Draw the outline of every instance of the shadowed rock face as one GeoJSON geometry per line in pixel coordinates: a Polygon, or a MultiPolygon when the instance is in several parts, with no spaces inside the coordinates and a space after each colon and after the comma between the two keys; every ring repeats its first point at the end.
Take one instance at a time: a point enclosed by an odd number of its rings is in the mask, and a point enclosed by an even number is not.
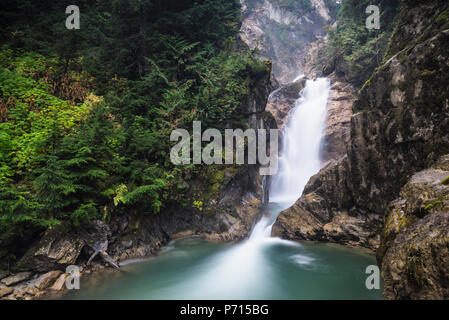
{"type": "MultiPolygon", "coordinates": [[[[413,175],[427,168],[432,168],[441,156],[449,153],[449,36],[448,5],[446,1],[404,2],[399,16],[398,27],[392,38],[386,61],[363,87],[353,105],[350,136],[347,155],[338,161],[329,164],[317,175],[311,179],[302,196],[293,207],[283,212],[273,228],[273,234],[292,239],[323,240],[363,246],[374,249],[379,247],[384,222],[382,217],[390,214],[390,203],[395,200],[413,175]]],[[[379,257],[382,261],[385,298],[420,298],[431,297],[431,292],[435,292],[435,297],[448,297],[443,288],[447,287],[447,233],[447,209],[426,216],[411,225],[409,231],[395,237],[395,246],[383,238],[379,257]],[[429,266],[423,267],[414,265],[407,269],[400,263],[406,263],[410,246],[420,248],[426,252],[422,257],[429,260],[429,266]],[[410,278],[407,270],[417,275],[410,278]],[[437,279],[432,272],[440,272],[437,279]],[[399,266],[393,261],[398,256],[399,266]]],[[[413,207],[418,203],[419,193],[414,191],[405,199],[408,206],[413,207]]],[[[416,184],[416,175],[410,183],[416,184]]],[[[420,261],[417,257],[411,261],[420,261]]]]}
{"type": "Polygon", "coordinates": [[[449,299],[449,185],[445,184],[444,179],[449,177],[449,154],[440,159],[436,165],[431,168],[416,173],[402,189],[398,198],[391,202],[385,219],[385,223],[382,234],[382,242],[377,252],[378,260],[381,264],[384,283],[384,297],[388,299],[449,299]]]}
{"type": "Polygon", "coordinates": [[[273,72],[277,80],[283,84],[291,82],[301,74],[312,76],[312,66],[309,55],[316,46],[315,42],[323,38],[325,34],[323,27],[331,22],[328,9],[323,0],[313,0],[310,7],[303,7],[300,2],[292,2],[291,7],[286,7],[280,0],[242,0],[243,10],[243,18],[241,38],[251,48],[258,48],[262,56],[273,61],[273,72]]]}

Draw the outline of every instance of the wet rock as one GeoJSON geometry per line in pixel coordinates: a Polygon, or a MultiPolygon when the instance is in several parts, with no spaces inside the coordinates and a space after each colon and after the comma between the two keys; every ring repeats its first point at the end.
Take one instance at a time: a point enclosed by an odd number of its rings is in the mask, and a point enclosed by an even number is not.
{"type": "Polygon", "coordinates": [[[192,230],[186,230],[175,234],[171,236],[171,239],[175,240],[184,238],[189,237],[190,237],[195,234],[194,233],[192,230]]]}
{"type": "Polygon", "coordinates": [[[352,85],[340,81],[336,76],[331,76],[331,89],[327,109],[326,128],[321,149],[321,157],[325,163],[333,160],[337,160],[346,155],[348,142],[350,137],[350,127],[352,112],[352,105],[356,98],[356,90],[352,85]]]}
{"type": "Polygon", "coordinates": [[[276,120],[278,129],[282,129],[286,123],[291,110],[295,107],[295,103],[299,97],[300,91],[304,89],[307,78],[303,78],[292,83],[282,85],[277,89],[271,93],[268,99],[266,110],[272,114],[276,120]]]}
{"type": "Polygon", "coordinates": [[[37,289],[42,290],[46,289],[47,288],[59,277],[62,272],[58,270],[54,270],[56,271],[51,271],[44,274],[38,277],[34,283],[34,285],[37,289]]]}
{"type": "Polygon", "coordinates": [[[10,287],[6,287],[4,288],[0,288],[0,298],[2,298],[10,294],[14,291],[14,288],[10,287]]]}
{"type": "Polygon", "coordinates": [[[54,283],[49,289],[52,290],[59,291],[64,289],[65,287],[65,282],[68,276],[67,274],[61,274],[54,283]]]}
{"type": "Polygon", "coordinates": [[[16,274],[5,278],[1,280],[1,283],[5,284],[6,286],[10,286],[15,285],[22,282],[27,280],[30,279],[33,274],[32,272],[21,272],[16,274]]]}
{"type": "Polygon", "coordinates": [[[335,242],[355,246],[362,246],[375,250],[379,242],[379,236],[378,231],[381,226],[381,215],[363,215],[352,209],[350,205],[350,199],[344,181],[338,178],[347,174],[346,157],[334,162],[322,169],[320,173],[312,177],[307,185],[301,198],[291,207],[280,214],[272,230],[272,235],[294,240],[315,240],[335,242]],[[337,210],[332,208],[349,208],[337,210]]]}
{"type": "Polygon", "coordinates": [[[449,296],[449,213],[431,213],[414,224],[396,236],[393,242],[383,257],[382,262],[383,293],[384,299],[442,299],[447,300],[449,296]]]}
{"type": "Polygon", "coordinates": [[[61,224],[47,231],[42,238],[38,241],[27,251],[22,259],[18,262],[17,269],[34,270],[44,272],[57,269],[65,270],[66,266],[71,265],[75,263],[84,245],[84,243],[75,230],[65,224],[61,224]]]}
{"type": "Polygon", "coordinates": [[[13,295],[14,299],[21,300],[31,300],[35,298],[40,295],[40,291],[39,290],[35,288],[25,287],[26,288],[19,289],[14,291],[13,295]]]}
{"type": "Polygon", "coordinates": [[[389,213],[385,218],[385,224],[382,234],[382,241],[377,253],[378,260],[382,267],[382,276],[384,280],[384,297],[388,299],[449,299],[449,293],[448,285],[449,281],[449,224],[448,220],[449,204],[449,186],[442,184],[443,179],[449,175],[449,155],[441,158],[434,167],[416,173],[401,190],[400,197],[391,203],[389,213]]]}

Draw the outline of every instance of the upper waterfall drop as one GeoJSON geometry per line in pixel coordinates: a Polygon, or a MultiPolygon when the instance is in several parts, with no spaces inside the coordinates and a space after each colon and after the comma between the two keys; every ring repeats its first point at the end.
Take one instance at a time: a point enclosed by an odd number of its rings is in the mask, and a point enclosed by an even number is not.
{"type": "Polygon", "coordinates": [[[283,203],[290,206],[300,197],[310,177],[317,173],[321,169],[320,148],[325,127],[327,103],[330,91],[330,80],[326,78],[319,78],[315,80],[308,80],[304,89],[295,104],[295,107],[284,130],[284,138],[280,156],[278,173],[274,176],[270,186],[270,202],[283,203]]]}

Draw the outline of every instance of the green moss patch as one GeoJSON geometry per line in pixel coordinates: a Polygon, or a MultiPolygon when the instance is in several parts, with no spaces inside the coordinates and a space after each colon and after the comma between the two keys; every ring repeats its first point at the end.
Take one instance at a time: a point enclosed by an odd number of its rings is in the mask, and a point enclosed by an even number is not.
{"type": "Polygon", "coordinates": [[[449,176],[445,178],[444,178],[441,183],[445,185],[449,185],[449,176]]]}

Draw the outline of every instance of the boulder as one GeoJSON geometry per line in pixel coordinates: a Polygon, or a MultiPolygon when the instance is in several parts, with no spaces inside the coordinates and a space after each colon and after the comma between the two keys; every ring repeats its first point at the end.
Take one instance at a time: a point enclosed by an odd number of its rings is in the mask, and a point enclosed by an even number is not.
{"type": "Polygon", "coordinates": [[[401,190],[400,197],[391,203],[389,213],[385,218],[385,224],[382,234],[382,241],[377,253],[378,260],[382,267],[382,275],[384,283],[383,290],[384,298],[389,299],[449,299],[449,233],[449,186],[443,183],[444,179],[449,176],[449,155],[441,158],[435,166],[416,173],[401,190]]]}
{"type": "Polygon", "coordinates": [[[39,240],[29,249],[18,263],[16,268],[24,270],[33,270],[43,272],[56,269],[65,270],[65,267],[69,265],[75,264],[80,253],[85,244],[78,234],[66,224],[62,224],[47,230],[43,237],[39,240]]]}
{"type": "Polygon", "coordinates": [[[14,291],[14,288],[8,287],[4,287],[6,288],[0,288],[0,298],[4,297],[10,294],[14,291]]]}
{"type": "Polygon", "coordinates": [[[53,290],[58,291],[63,289],[64,287],[65,289],[65,283],[66,279],[68,276],[68,274],[61,274],[57,279],[54,284],[50,287],[50,290],[53,290]]]}
{"type": "Polygon", "coordinates": [[[15,291],[12,296],[16,299],[19,300],[31,300],[33,299],[40,294],[40,291],[37,289],[35,288],[25,287],[21,289],[15,291]]]}
{"type": "Polygon", "coordinates": [[[59,277],[62,272],[58,270],[54,270],[56,271],[51,271],[44,274],[38,277],[34,283],[34,285],[37,289],[42,290],[47,288],[59,277]]]}
{"type": "Polygon", "coordinates": [[[33,274],[32,272],[21,272],[16,274],[5,278],[1,280],[1,283],[5,284],[7,286],[12,286],[19,283],[24,281],[30,279],[33,274]]]}

